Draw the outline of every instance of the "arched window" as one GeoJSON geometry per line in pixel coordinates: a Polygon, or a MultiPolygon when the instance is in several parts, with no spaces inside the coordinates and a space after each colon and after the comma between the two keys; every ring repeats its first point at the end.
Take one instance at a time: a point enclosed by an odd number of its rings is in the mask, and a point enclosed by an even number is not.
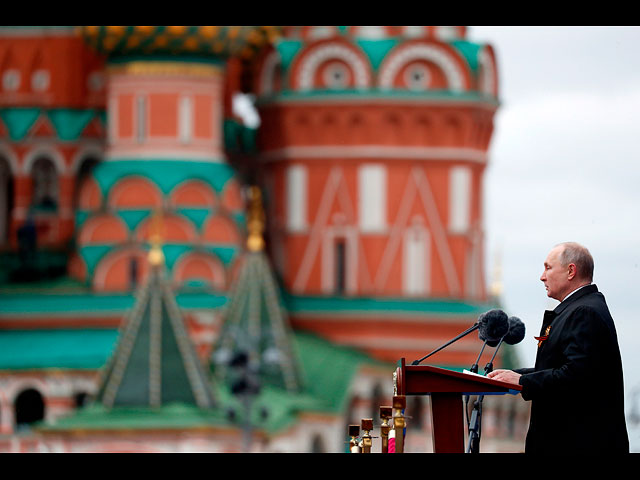
{"type": "Polygon", "coordinates": [[[334,293],[337,295],[344,295],[346,292],[346,239],[340,237],[335,240],[334,247],[334,260],[335,264],[334,275],[334,293]]]}
{"type": "Polygon", "coordinates": [[[56,168],[52,160],[47,157],[38,157],[35,161],[32,167],[32,175],[33,187],[32,206],[39,210],[56,210],[58,205],[58,195],[59,191],[58,178],[56,168]]]}
{"type": "Polygon", "coordinates": [[[87,405],[89,402],[89,394],[86,392],[77,392],[74,396],[73,398],[76,409],[80,409],[87,405]]]}
{"type": "Polygon", "coordinates": [[[0,157],[0,246],[7,244],[9,240],[9,230],[11,218],[11,214],[13,207],[13,199],[14,195],[13,190],[13,179],[9,165],[5,158],[0,157]]]}
{"type": "Polygon", "coordinates": [[[18,394],[14,402],[16,430],[19,430],[27,428],[34,423],[44,419],[44,400],[41,394],[35,389],[27,389],[18,394]]]}

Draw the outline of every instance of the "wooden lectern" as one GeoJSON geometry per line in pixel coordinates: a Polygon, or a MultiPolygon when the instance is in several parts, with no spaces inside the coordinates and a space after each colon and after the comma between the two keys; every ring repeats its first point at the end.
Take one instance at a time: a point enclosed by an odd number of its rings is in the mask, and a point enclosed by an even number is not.
{"type": "Polygon", "coordinates": [[[431,395],[433,439],[434,453],[465,453],[465,436],[464,415],[462,395],[478,395],[515,394],[519,393],[521,389],[520,385],[491,380],[483,376],[467,373],[458,372],[426,365],[406,365],[403,357],[398,363],[394,376],[394,389],[397,395],[431,395]]]}

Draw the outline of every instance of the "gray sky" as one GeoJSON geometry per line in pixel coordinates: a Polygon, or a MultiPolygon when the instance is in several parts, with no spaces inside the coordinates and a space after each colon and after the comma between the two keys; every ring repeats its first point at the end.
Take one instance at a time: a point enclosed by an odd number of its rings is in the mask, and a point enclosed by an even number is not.
{"type": "Polygon", "coordinates": [[[631,391],[640,389],[640,323],[637,319],[640,267],[640,60],[637,49],[640,42],[640,27],[469,27],[469,40],[492,44],[496,51],[499,71],[501,106],[496,116],[494,135],[490,149],[490,163],[485,176],[485,225],[487,236],[488,275],[496,258],[501,258],[504,288],[503,301],[507,313],[521,317],[527,328],[527,337],[518,347],[522,358],[532,366],[537,345],[531,336],[538,335],[543,311],[558,304],[547,298],[540,278],[543,260],[554,245],[563,241],[577,241],[590,249],[595,261],[594,282],[604,294],[616,323],[625,372],[628,411],[631,406],[631,391]]]}

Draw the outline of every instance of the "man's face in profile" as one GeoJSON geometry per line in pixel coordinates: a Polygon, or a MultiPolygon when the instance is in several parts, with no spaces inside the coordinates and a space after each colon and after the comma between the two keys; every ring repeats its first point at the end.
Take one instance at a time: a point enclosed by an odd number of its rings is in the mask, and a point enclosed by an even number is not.
{"type": "Polygon", "coordinates": [[[568,276],[569,271],[567,266],[562,266],[559,259],[563,247],[559,246],[551,250],[544,263],[544,271],[540,278],[540,280],[544,283],[548,297],[553,298],[559,301],[562,301],[568,292],[569,284],[568,276]]]}

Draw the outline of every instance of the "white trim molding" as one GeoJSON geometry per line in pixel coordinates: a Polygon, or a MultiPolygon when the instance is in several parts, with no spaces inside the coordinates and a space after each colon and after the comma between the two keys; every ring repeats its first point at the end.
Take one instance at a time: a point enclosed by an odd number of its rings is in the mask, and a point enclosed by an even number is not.
{"type": "Polygon", "coordinates": [[[261,158],[263,162],[267,162],[288,159],[301,159],[354,158],[387,159],[436,160],[468,161],[473,163],[486,164],[489,156],[485,150],[469,148],[447,147],[422,147],[404,146],[370,145],[347,146],[343,145],[328,145],[326,146],[298,146],[286,147],[263,152],[261,158]]]}

